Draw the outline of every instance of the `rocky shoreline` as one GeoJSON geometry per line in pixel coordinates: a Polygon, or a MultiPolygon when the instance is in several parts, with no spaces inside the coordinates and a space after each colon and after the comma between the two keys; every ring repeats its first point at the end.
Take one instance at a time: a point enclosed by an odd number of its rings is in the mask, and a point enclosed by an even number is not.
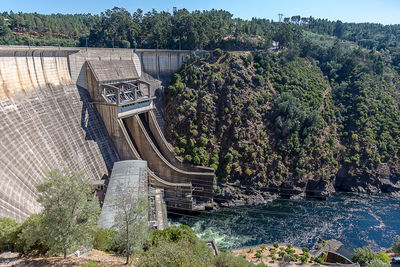
{"type": "Polygon", "coordinates": [[[400,176],[395,173],[390,173],[386,172],[386,175],[377,175],[367,174],[355,176],[350,176],[342,168],[338,175],[332,181],[318,180],[309,180],[304,184],[269,188],[265,189],[258,189],[251,186],[242,185],[239,181],[232,183],[225,183],[219,185],[221,189],[219,193],[215,195],[214,201],[219,207],[249,206],[262,205],[279,198],[288,199],[303,199],[307,197],[312,197],[319,200],[325,200],[335,192],[343,192],[356,193],[373,194],[388,193],[396,196],[400,196],[400,176]]]}

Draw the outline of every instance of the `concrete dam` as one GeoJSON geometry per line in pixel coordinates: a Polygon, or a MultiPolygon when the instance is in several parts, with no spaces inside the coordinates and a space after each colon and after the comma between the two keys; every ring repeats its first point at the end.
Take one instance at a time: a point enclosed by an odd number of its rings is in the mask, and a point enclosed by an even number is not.
{"type": "Polygon", "coordinates": [[[167,209],[190,211],[201,209],[213,196],[213,169],[191,165],[178,158],[164,137],[155,103],[155,91],[160,90],[153,81],[161,77],[167,77],[178,71],[190,51],[77,48],[0,46],[0,131],[1,135],[0,148],[1,153],[0,168],[0,217],[9,217],[21,221],[31,214],[40,211],[40,205],[36,202],[37,195],[36,186],[43,178],[45,169],[64,167],[82,172],[86,178],[95,181],[110,178],[114,163],[124,160],[147,160],[147,176],[149,186],[163,191],[167,209]]]}

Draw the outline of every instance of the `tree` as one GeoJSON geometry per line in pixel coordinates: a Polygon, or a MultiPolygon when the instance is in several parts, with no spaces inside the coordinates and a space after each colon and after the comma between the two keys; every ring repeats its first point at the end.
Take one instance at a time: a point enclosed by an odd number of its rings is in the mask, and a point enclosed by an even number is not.
{"type": "Polygon", "coordinates": [[[352,256],[352,261],[354,262],[358,262],[361,266],[365,266],[370,262],[373,260],[378,258],[377,254],[369,247],[363,247],[365,248],[360,248],[356,249],[356,250],[352,256]]]}
{"type": "Polygon", "coordinates": [[[393,240],[392,248],[393,252],[398,253],[400,253],[400,236],[396,236],[393,240]]]}
{"type": "Polygon", "coordinates": [[[135,251],[140,251],[145,243],[149,238],[149,233],[148,216],[149,206],[148,195],[141,193],[137,193],[137,188],[131,185],[124,186],[118,185],[116,190],[117,196],[112,201],[117,211],[117,214],[114,219],[114,228],[117,232],[116,237],[116,241],[119,245],[119,251],[126,254],[126,262],[128,265],[130,256],[135,251]]]}
{"type": "Polygon", "coordinates": [[[98,222],[100,211],[98,200],[93,194],[90,182],[84,178],[82,174],[63,168],[62,170],[56,169],[46,171],[46,176],[43,182],[37,186],[39,193],[38,202],[43,206],[42,215],[43,238],[46,244],[49,248],[50,253],[56,253],[63,252],[64,258],[66,258],[67,252],[70,249],[76,248],[80,245],[87,245],[91,243],[91,234],[94,230],[98,222]]]}

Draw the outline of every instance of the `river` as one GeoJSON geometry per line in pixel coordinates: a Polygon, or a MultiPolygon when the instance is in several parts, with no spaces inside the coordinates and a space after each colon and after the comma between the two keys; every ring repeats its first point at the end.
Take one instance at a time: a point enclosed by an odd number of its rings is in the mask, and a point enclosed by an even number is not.
{"type": "Polygon", "coordinates": [[[336,193],[325,201],[321,201],[313,199],[297,200],[289,200],[279,199],[262,206],[248,206],[229,208],[222,208],[218,211],[204,212],[196,216],[183,216],[170,219],[172,224],[185,224],[190,226],[198,236],[204,239],[214,239],[220,248],[233,249],[259,245],[263,243],[269,244],[275,241],[282,243],[290,243],[299,247],[312,247],[318,236],[326,240],[334,238],[344,243],[345,247],[351,250],[355,248],[368,245],[377,250],[390,247],[394,236],[400,235],[400,198],[386,194],[372,195],[341,193],[336,193]]]}

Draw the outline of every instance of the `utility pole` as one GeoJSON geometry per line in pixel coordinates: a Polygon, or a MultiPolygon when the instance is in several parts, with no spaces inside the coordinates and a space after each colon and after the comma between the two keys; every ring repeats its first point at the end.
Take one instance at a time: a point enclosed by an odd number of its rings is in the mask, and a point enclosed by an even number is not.
{"type": "Polygon", "coordinates": [[[278,14],[279,18],[279,23],[280,23],[283,16],[283,14],[281,13],[278,14]]]}

